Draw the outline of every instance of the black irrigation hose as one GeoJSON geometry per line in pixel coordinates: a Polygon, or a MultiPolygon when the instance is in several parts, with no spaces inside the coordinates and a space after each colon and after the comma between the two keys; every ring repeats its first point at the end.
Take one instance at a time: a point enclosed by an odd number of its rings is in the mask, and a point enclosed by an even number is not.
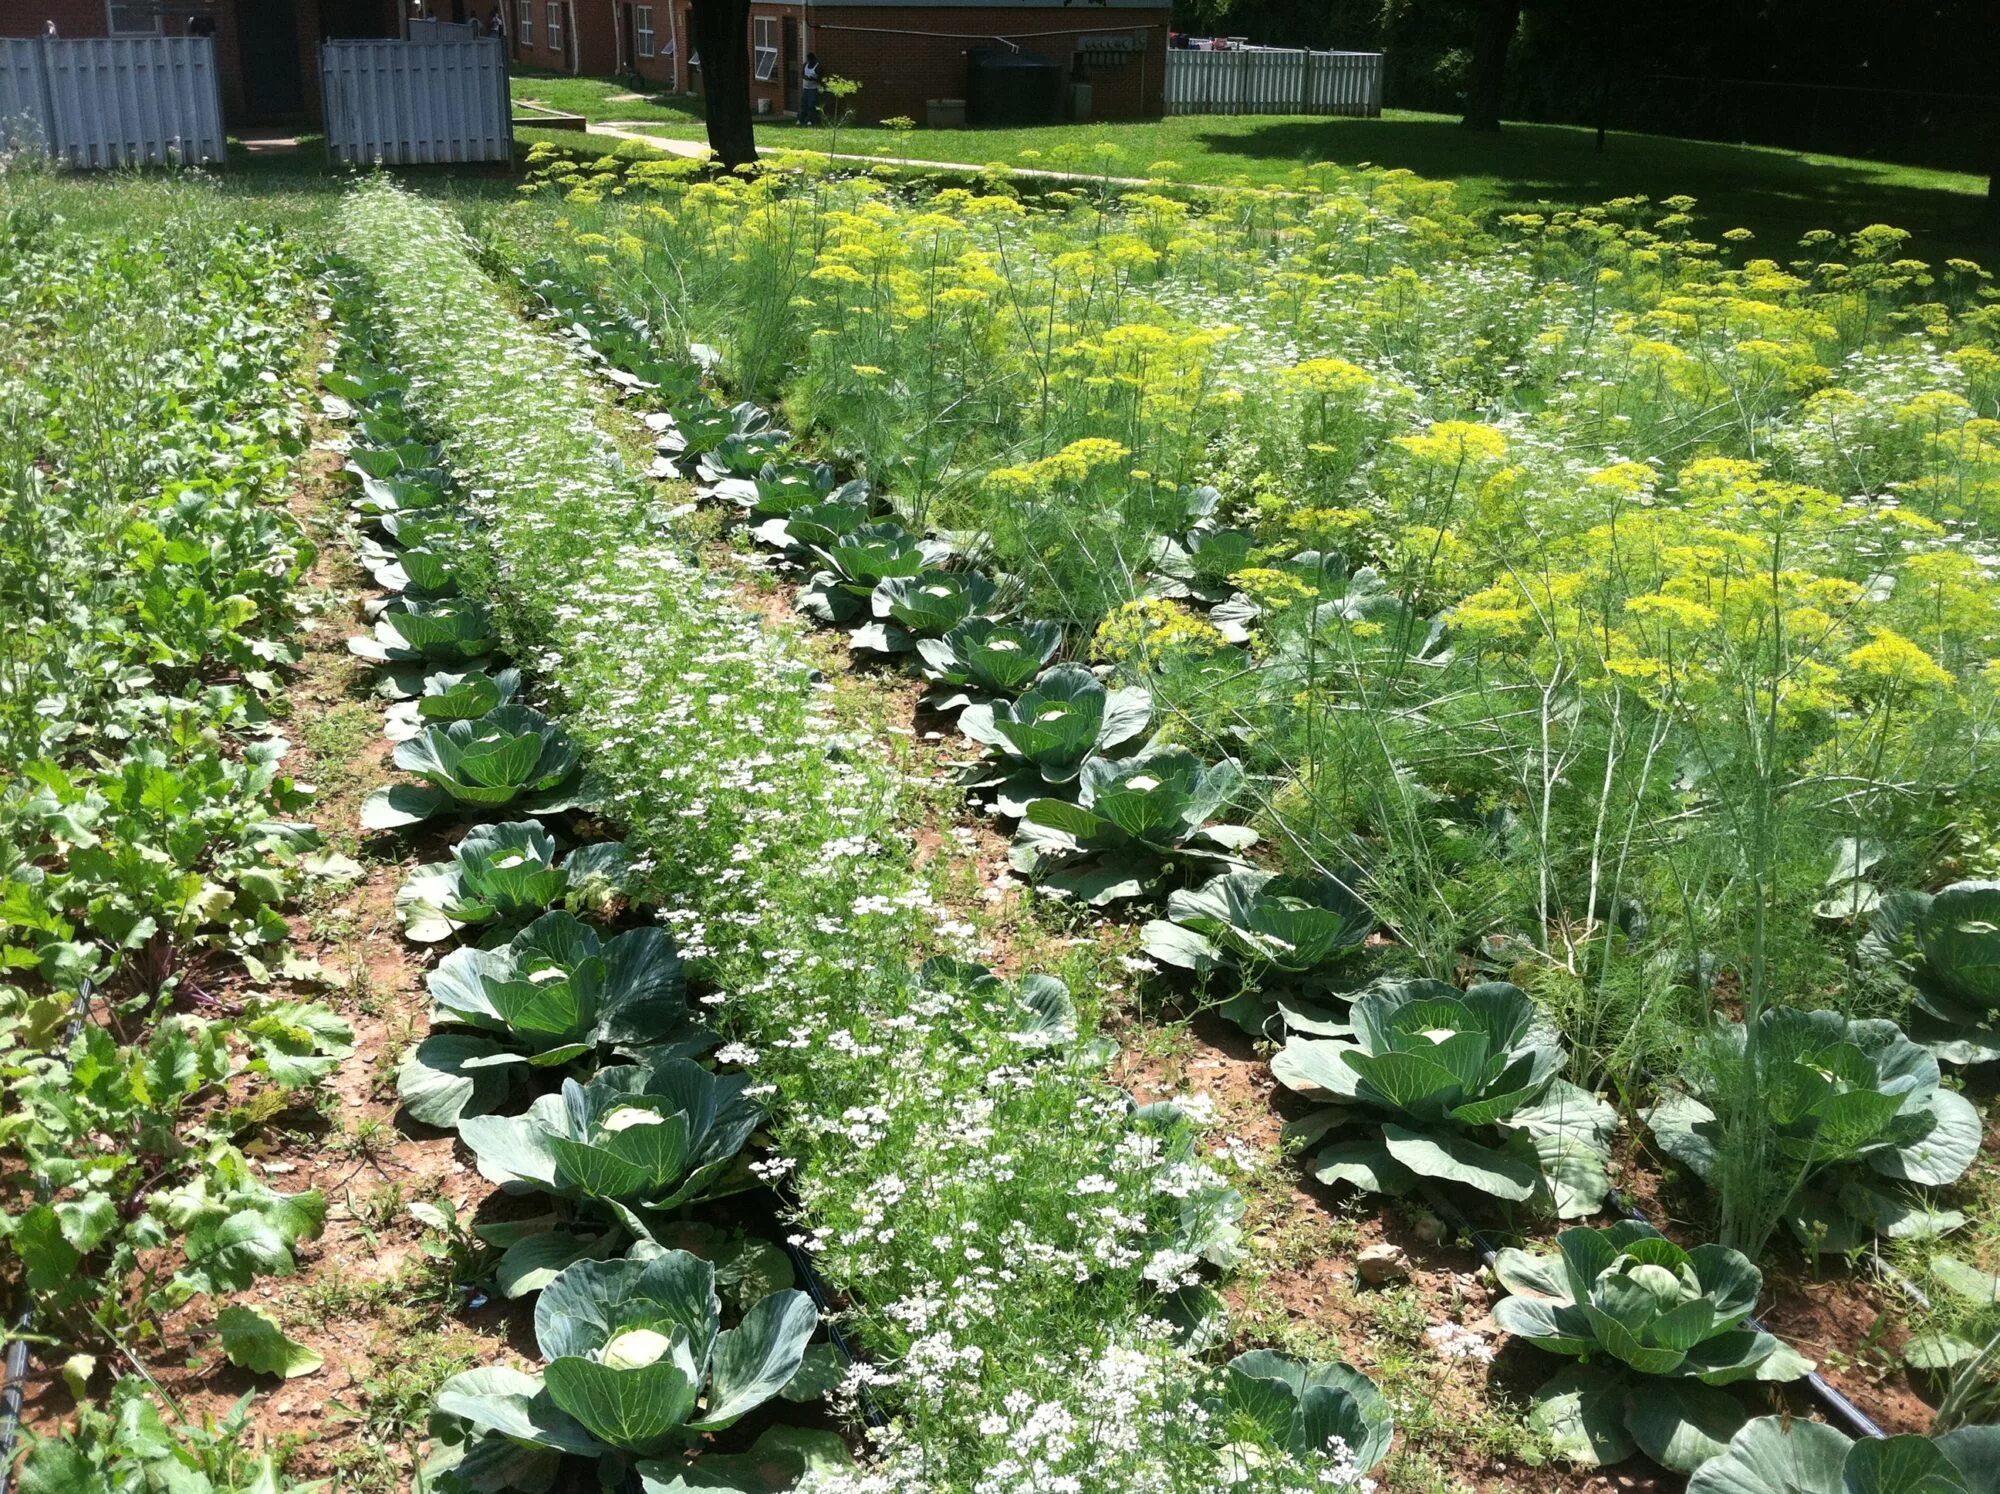
{"type": "MultiPolygon", "coordinates": [[[[862,1363],[837,1323],[831,1297],[808,1252],[790,1238],[785,1238],[784,1246],[816,1307],[826,1324],[829,1340],[850,1369],[862,1363]]],[[[888,1426],[888,1421],[865,1384],[858,1387],[858,1400],[864,1416],[872,1428],[880,1429],[888,1426]]]]}
{"type": "MultiPolygon", "coordinates": [[[[1887,1435],[1882,1428],[1815,1369],[1805,1377],[1808,1388],[1831,1415],[1845,1424],[1857,1438],[1880,1439],[1887,1435]]],[[[1426,1202],[1455,1230],[1470,1241],[1489,1268],[1497,1268],[1497,1253],[1484,1232],[1471,1225],[1464,1215],[1439,1190],[1427,1184],[1421,1189],[1426,1202]]],[[[1623,1193],[1613,1189],[1611,1197],[1626,1218],[1651,1226],[1651,1222],[1623,1193]]],[[[1752,1330],[1769,1332],[1768,1328],[1753,1315],[1745,1321],[1752,1330]]]]}
{"type": "MultiPolygon", "coordinates": [[[[12,1477],[14,1451],[20,1428],[29,1358],[28,1335],[32,1332],[35,1314],[32,1295],[24,1286],[5,1355],[5,1385],[0,1390],[0,1494],[6,1494],[12,1477]]],[[[64,1034],[65,1049],[74,1042],[83,1027],[93,990],[89,978],[82,979],[64,1034]]],[[[33,1180],[37,1202],[46,1202],[51,1189],[46,1173],[37,1171],[33,1180]]]]}

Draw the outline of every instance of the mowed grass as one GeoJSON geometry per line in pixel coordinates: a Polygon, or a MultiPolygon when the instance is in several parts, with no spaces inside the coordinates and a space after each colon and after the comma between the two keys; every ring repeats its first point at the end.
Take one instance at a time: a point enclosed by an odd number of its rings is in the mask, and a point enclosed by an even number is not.
{"type": "MultiPolygon", "coordinates": [[[[1985,179],[1969,174],[1772,148],[1610,132],[1601,152],[1592,129],[1512,123],[1496,136],[1462,131],[1453,116],[1392,111],[1373,120],[1301,116],[1180,116],[1152,121],[984,130],[899,130],[848,125],[835,133],[778,122],[757,127],[761,148],[837,148],[840,152],[982,166],[993,163],[1093,174],[1156,177],[1198,185],[1293,186],[1316,168],[1396,167],[1456,183],[1468,211],[1494,214],[1594,204],[1622,196],[1693,196],[1709,229],[1747,227],[1776,255],[1811,228],[1847,231],[1881,221],[1911,230],[1919,254],[2000,258],[2000,231],[1987,213],[1985,179]]],[[[599,121],[642,122],[664,138],[701,139],[700,99],[655,93],[613,103],[627,83],[525,74],[514,79],[515,96],[599,121]]]]}

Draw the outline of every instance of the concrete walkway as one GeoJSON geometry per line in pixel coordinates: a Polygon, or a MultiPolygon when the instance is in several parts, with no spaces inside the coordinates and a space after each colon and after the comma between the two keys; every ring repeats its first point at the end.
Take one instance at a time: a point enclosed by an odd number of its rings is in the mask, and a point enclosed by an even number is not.
{"type": "MultiPolygon", "coordinates": [[[[587,133],[645,144],[683,158],[700,159],[710,154],[704,141],[680,139],[650,133],[645,122],[590,123],[587,133]]],[[[888,165],[980,175],[990,168],[985,164],[886,156],[816,151],[830,159],[867,165],[888,165]]],[[[1109,177],[1028,167],[1008,167],[1007,175],[1083,185],[1108,184],[1132,187],[1155,185],[1146,178],[1109,177]]],[[[763,149],[814,150],[808,142],[795,146],[759,147],[763,149]]]]}

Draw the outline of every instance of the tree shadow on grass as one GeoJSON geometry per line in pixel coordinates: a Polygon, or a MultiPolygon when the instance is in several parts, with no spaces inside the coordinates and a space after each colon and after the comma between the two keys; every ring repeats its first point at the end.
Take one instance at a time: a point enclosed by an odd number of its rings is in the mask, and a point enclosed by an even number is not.
{"type": "Polygon", "coordinates": [[[1936,257],[2000,250],[2000,237],[1978,192],[1949,189],[1943,174],[1857,161],[1838,161],[1784,150],[1611,132],[1601,153],[1590,130],[1563,126],[1514,124],[1494,136],[1465,132],[1446,119],[1284,119],[1246,128],[1216,129],[1197,137],[1212,150],[1264,159],[1399,168],[1461,183],[1467,208],[1505,211],[1589,204],[1629,195],[1695,197],[1705,231],[1742,226],[1757,232],[1763,251],[1780,256],[1801,233],[1817,227],[1846,232],[1877,221],[1904,227],[1919,237],[1918,251],[1936,257]]]}

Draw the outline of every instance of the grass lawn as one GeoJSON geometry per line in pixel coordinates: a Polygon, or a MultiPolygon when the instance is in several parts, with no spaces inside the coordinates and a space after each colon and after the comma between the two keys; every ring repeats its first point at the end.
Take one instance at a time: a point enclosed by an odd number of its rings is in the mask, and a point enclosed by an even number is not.
{"type": "MultiPolygon", "coordinates": [[[[1463,132],[1452,116],[1391,111],[1374,120],[1296,116],[1177,116],[1155,121],[987,130],[939,131],[849,127],[837,132],[840,152],[1168,178],[1198,184],[1286,185],[1310,167],[1394,166],[1456,182],[1472,211],[1504,211],[1594,203],[1623,195],[1694,196],[1710,229],[1749,226],[1777,254],[1808,228],[1846,230],[1875,222],[1893,223],[1917,234],[1919,253],[1993,258],[1999,236],[1984,218],[1985,180],[1974,175],[1778,149],[1613,132],[1600,153],[1591,129],[1518,123],[1493,136],[1463,132]]],[[[660,94],[613,102],[628,86],[594,79],[525,75],[514,79],[514,95],[598,121],[646,121],[667,137],[701,139],[700,100],[660,94]]],[[[760,146],[831,145],[833,134],[776,122],[757,129],[760,146]]]]}

